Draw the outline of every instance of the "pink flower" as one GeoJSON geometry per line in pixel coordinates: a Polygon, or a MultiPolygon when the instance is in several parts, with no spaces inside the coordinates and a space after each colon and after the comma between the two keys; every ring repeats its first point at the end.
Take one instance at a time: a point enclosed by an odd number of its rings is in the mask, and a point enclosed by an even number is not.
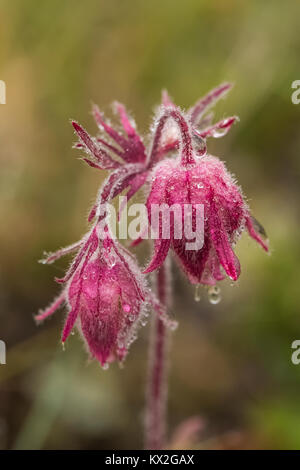
{"type": "MultiPolygon", "coordinates": [[[[39,314],[36,318],[40,322],[52,314],[65,301],[68,306],[68,313],[62,335],[62,342],[66,342],[75,324],[87,345],[90,355],[98,360],[103,366],[116,359],[121,360],[125,358],[130,344],[135,338],[135,332],[144,317],[144,311],[146,292],[146,287],[133,257],[122,247],[107,236],[99,246],[97,227],[95,227],[79,251],[64,279],[56,279],[61,283],[67,283],[62,293],[49,308],[39,314]]],[[[62,250],[55,258],[67,253],[62,250]]],[[[46,261],[52,260],[54,255],[51,255],[46,261]]]]}
{"type": "Polygon", "coordinates": [[[133,255],[115,241],[110,238],[107,231],[105,238],[103,232],[99,238],[98,225],[95,226],[89,234],[80,242],[50,255],[42,262],[50,263],[62,256],[77,249],[78,252],[64,278],[55,280],[66,285],[62,292],[46,310],[42,311],[36,316],[36,320],[40,322],[50,316],[65,302],[69,308],[62,335],[62,342],[65,343],[74,327],[76,326],[86,344],[91,357],[97,359],[104,368],[114,360],[122,361],[126,356],[130,345],[136,338],[138,328],[145,323],[147,314],[146,307],[150,304],[168,327],[176,327],[175,323],[168,318],[164,309],[147,287],[133,255]]]}
{"type": "MultiPolygon", "coordinates": [[[[136,330],[143,317],[142,309],[144,297],[132,273],[111,246],[104,249],[105,252],[88,262],[82,271],[75,274],[67,290],[68,300],[74,316],[78,314],[79,320],[78,327],[86,342],[91,355],[99,361],[102,366],[117,359],[122,361],[127,354],[130,343],[135,339],[136,330]]],[[[67,339],[71,326],[68,320],[63,333],[63,342],[67,339]]]]}
{"type": "MultiPolygon", "coordinates": [[[[195,148],[194,132],[188,118],[183,115],[176,106],[171,106],[163,112],[157,125],[157,130],[154,140],[159,139],[163,131],[163,125],[171,118],[178,126],[181,135],[179,156],[175,159],[166,159],[153,168],[151,187],[147,202],[149,218],[151,223],[151,206],[165,204],[169,207],[176,203],[183,208],[185,204],[190,204],[194,211],[198,203],[204,205],[204,246],[198,250],[186,250],[186,238],[176,239],[172,230],[170,239],[162,238],[160,229],[160,236],[155,242],[155,252],[150,264],[144,272],[148,273],[158,268],[164,261],[170,248],[175,252],[179,264],[193,284],[205,284],[212,285],[225,277],[221,269],[233,280],[237,280],[240,274],[240,263],[234,252],[233,248],[246,224],[249,234],[267,251],[268,247],[251,216],[240,189],[226,169],[224,164],[217,158],[209,155],[199,157],[195,148]]],[[[178,217],[183,216],[174,214],[174,225],[179,223],[178,217]]]]}

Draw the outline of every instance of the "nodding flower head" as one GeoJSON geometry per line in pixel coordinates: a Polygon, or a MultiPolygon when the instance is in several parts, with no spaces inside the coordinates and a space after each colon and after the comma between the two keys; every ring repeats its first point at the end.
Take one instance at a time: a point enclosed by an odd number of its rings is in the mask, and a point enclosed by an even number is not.
{"type": "MultiPolygon", "coordinates": [[[[91,356],[97,359],[103,366],[117,359],[122,360],[126,356],[130,344],[135,338],[137,326],[141,321],[142,315],[143,295],[133,275],[125,261],[120,259],[112,246],[104,248],[105,252],[90,260],[82,271],[78,271],[73,278],[67,289],[68,302],[73,312],[78,315],[78,328],[86,343],[91,356]]],[[[67,323],[63,335],[64,342],[69,334],[69,327],[67,323]]]]}
{"type": "Polygon", "coordinates": [[[60,283],[65,284],[65,288],[49,307],[35,316],[38,322],[42,321],[53,314],[64,302],[68,306],[68,312],[62,335],[63,345],[76,326],[86,344],[91,357],[97,359],[105,369],[110,362],[117,360],[122,361],[126,356],[130,345],[136,338],[138,328],[146,323],[147,308],[150,304],[168,328],[174,328],[177,324],[168,318],[164,308],[148,288],[133,255],[128,252],[124,247],[111,238],[106,230],[99,235],[98,224],[79,242],[48,256],[42,263],[50,263],[64,255],[77,250],[77,254],[63,279],[55,279],[60,283]]]}
{"type": "MultiPolygon", "coordinates": [[[[40,321],[51,315],[65,302],[68,307],[68,313],[62,335],[62,343],[66,341],[74,327],[77,327],[83,338],[92,357],[97,359],[104,366],[115,360],[122,360],[126,356],[129,346],[136,337],[136,331],[145,316],[146,287],[135,260],[121,245],[117,245],[115,241],[108,237],[100,241],[95,228],[87,237],[78,244],[71,247],[79,250],[69,270],[64,278],[56,281],[67,284],[60,296],[44,311],[35,318],[40,321]]],[[[71,251],[69,247],[51,255],[43,262],[50,262],[71,251]]]]}
{"type": "MultiPolygon", "coordinates": [[[[168,207],[175,205],[183,208],[177,215],[174,211],[173,225],[170,238],[163,238],[159,226],[159,235],[155,243],[154,255],[145,272],[151,272],[162,264],[170,248],[172,248],[180,265],[187,275],[191,283],[212,285],[225,277],[221,267],[232,280],[237,280],[240,274],[240,263],[233,250],[235,244],[246,225],[251,236],[262,245],[263,249],[268,250],[267,245],[258,226],[254,223],[240,189],[221,161],[217,158],[203,153],[198,154],[189,118],[185,116],[177,107],[173,106],[164,110],[162,115],[158,122],[154,142],[159,140],[163,130],[163,126],[169,119],[173,119],[179,128],[181,137],[179,143],[179,156],[174,159],[165,159],[154,167],[150,184],[150,191],[147,201],[148,214],[151,223],[151,209],[153,204],[160,206],[166,203],[168,207]],[[185,205],[189,205],[194,212],[200,203],[204,209],[204,242],[202,247],[198,249],[186,249],[187,240],[184,235],[180,238],[174,238],[174,226],[185,221],[177,219],[183,217],[185,205]]],[[[193,231],[195,229],[195,217],[192,216],[193,231]]]]}

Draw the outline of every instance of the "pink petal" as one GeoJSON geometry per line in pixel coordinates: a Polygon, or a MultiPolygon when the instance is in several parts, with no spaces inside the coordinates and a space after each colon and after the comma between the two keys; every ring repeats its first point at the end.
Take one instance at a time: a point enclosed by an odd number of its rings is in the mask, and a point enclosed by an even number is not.
{"type": "Polygon", "coordinates": [[[90,211],[89,215],[88,216],[88,222],[91,222],[94,218],[96,214],[98,204],[94,204],[94,205],[90,211]]]}
{"type": "Polygon", "coordinates": [[[39,262],[43,264],[50,264],[57,260],[58,259],[74,251],[78,250],[83,243],[82,239],[80,241],[61,249],[55,252],[51,253],[48,254],[47,258],[40,260],[39,262]]]}
{"type": "Polygon", "coordinates": [[[72,276],[75,272],[80,263],[86,254],[88,249],[89,249],[88,253],[90,253],[90,255],[95,252],[98,246],[98,239],[96,233],[95,228],[94,228],[92,233],[88,238],[79,252],[73,261],[70,267],[67,272],[63,278],[55,278],[56,282],[61,283],[66,283],[72,276]]]}
{"type": "Polygon", "coordinates": [[[98,206],[113,199],[125,189],[128,187],[131,181],[137,174],[141,169],[141,165],[128,164],[130,165],[124,165],[119,168],[114,172],[110,174],[108,178],[101,188],[97,203],[93,206],[88,217],[89,223],[95,217],[97,210],[98,206]]]}
{"type": "Polygon", "coordinates": [[[212,205],[212,210],[210,216],[210,233],[213,244],[220,262],[228,276],[233,280],[237,280],[240,274],[240,265],[239,261],[234,252],[228,239],[228,236],[222,221],[220,214],[217,210],[215,205],[212,205]]]}
{"type": "Polygon", "coordinates": [[[104,129],[105,132],[113,139],[114,139],[117,144],[126,151],[128,147],[128,143],[127,139],[116,131],[110,126],[106,123],[99,109],[95,104],[93,107],[93,114],[96,121],[99,127],[104,129]]]}
{"type": "Polygon", "coordinates": [[[174,106],[175,108],[175,105],[173,101],[167,91],[168,90],[163,90],[162,93],[162,99],[161,101],[163,106],[167,107],[171,107],[174,106]]]}
{"type": "MultiPolygon", "coordinates": [[[[70,334],[72,330],[77,319],[79,313],[80,301],[81,290],[80,289],[77,295],[76,302],[74,307],[70,312],[67,317],[67,318],[63,331],[62,336],[62,340],[63,344],[66,341],[70,334]]],[[[79,288],[81,289],[81,282],[79,288]]]]}
{"type": "Polygon", "coordinates": [[[214,105],[220,98],[224,97],[231,88],[232,84],[228,83],[224,83],[213,89],[208,94],[203,97],[191,108],[189,112],[191,116],[191,120],[192,124],[196,124],[197,122],[208,109],[210,107],[214,105]]]}
{"type": "Polygon", "coordinates": [[[157,162],[161,160],[165,155],[171,151],[177,150],[179,147],[179,140],[172,140],[174,141],[170,142],[167,144],[160,147],[159,148],[157,152],[156,159],[157,162]]]}
{"type": "MultiPolygon", "coordinates": [[[[132,241],[129,246],[131,247],[135,247],[137,246],[144,241],[144,238],[142,237],[138,237],[137,239],[132,241]]],[[[145,232],[146,234],[146,231],[145,232]]]]}
{"type": "Polygon", "coordinates": [[[123,156],[123,152],[107,142],[103,139],[99,138],[95,139],[100,143],[107,147],[110,150],[114,152],[117,156],[121,157],[123,156]]]}
{"type": "Polygon", "coordinates": [[[98,165],[94,162],[86,158],[81,159],[86,162],[90,167],[97,169],[102,170],[104,169],[102,165],[102,167],[98,165]]]}
{"type": "Polygon", "coordinates": [[[123,200],[118,213],[118,218],[120,218],[120,216],[126,206],[127,202],[133,197],[144,184],[147,178],[147,172],[144,172],[133,177],[129,184],[130,188],[126,194],[126,199],[123,200]]]}
{"type": "Polygon", "coordinates": [[[204,246],[199,250],[186,250],[185,245],[187,240],[178,240],[174,239],[172,243],[173,248],[176,255],[175,259],[179,265],[183,270],[192,284],[197,284],[203,282],[203,274],[205,270],[210,254],[210,245],[208,240],[205,240],[204,246]]]}
{"type": "Polygon", "coordinates": [[[122,311],[120,311],[120,297],[118,292],[115,288],[115,294],[111,299],[110,305],[101,300],[101,293],[99,297],[97,313],[87,308],[82,308],[80,314],[80,319],[82,332],[87,343],[92,357],[95,357],[101,364],[103,367],[106,363],[115,359],[115,354],[117,347],[118,335],[122,326],[122,311]]]}
{"type": "Polygon", "coordinates": [[[113,160],[104,150],[97,146],[93,140],[89,135],[79,124],[72,120],[72,124],[81,141],[84,145],[87,150],[92,156],[96,158],[100,165],[103,169],[116,168],[120,166],[119,162],[113,160]]]}
{"type": "Polygon", "coordinates": [[[64,291],[56,298],[55,298],[48,308],[43,311],[40,311],[39,314],[35,316],[35,320],[39,322],[42,321],[48,317],[55,313],[55,312],[62,304],[65,300],[65,291],[64,291]]]}
{"type": "Polygon", "coordinates": [[[194,130],[194,134],[199,137],[205,138],[210,137],[216,137],[214,138],[222,137],[227,134],[234,122],[238,119],[236,116],[234,116],[223,119],[215,124],[204,129],[199,131],[195,129],[194,130]]]}
{"type": "Polygon", "coordinates": [[[254,217],[250,216],[246,219],[246,226],[248,230],[249,235],[261,245],[263,249],[267,252],[269,251],[268,240],[265,232],[263,227],[262,226],[254,217]]]}
{"type": "Polygon", "coordinates": [[[132,125],[130,121],[130,119],[127,113],[124,105],[118,102],[115,102],[115,106],[118,113],[119,113],[121,122],[124,129],[128,136],[131,137],[137,138],[137,140],[141,143],[142,143],[135,129],[132,125]]]}
{"type": "Polygon", "coordinates": [[[148,266],[143,272],[143,274],[146,274],[151,272],[158,268],[164,261],[168,253],[170,246],[170,239],[162,239],[160,240],[155,240],[154,245],[154,253],[152,258],[148,266]]]}
{"type": "Polygon", "coordinates": [[[127,135],[128,135],[129,141],[125,150],[128,155],[128,161],[135,161],[144,162],[146,159],[146,150],[144,145],[139,135],[136,130],[132,125],[129,117],[126,111],[125,106],[120,103],[115,102],[115,106],[118,113],[119,113],[121,122],[124,129],[127,135]]]}
{"type": "Polygon", "coordinates": [[[89,239],[90,241],[90,245],[86,255],[83,263],[79,271],[78,275],[79,283],[76,295],[76,299],[75,304],[72,309],[67,318],[64,328],[62,336],[62,342],[65,342],[73,328],[79,313],[81,293],[82,293],[82,287],[84,280],[83,274],[93,253],[95,252],[98,247],[98,239],[96,233],[96,229],[94,229],[89,239]]]}
{"type": "Polygon", "coordinates": [[[125,258],[122,253],[122,251],[125,252],[125,248],[118,244],[117,244],[115,240],[111,239],[111,242],[115,251],[117,255],[121,261],[123,266],[126,270],[130,277],[132,281],[141,300],[144,301],[145,297],[143,291],[143,287],[140,283],[138,279],[130,268],[129,264],[125,258]]]}
{"type": "Polygon", "coordinates": [[[220,281],[224,279],[225,277],[223,273],[221,271],[219,261],[217,257],[215,256],[212,261],[212,274],[215,280],[220,281]]]}

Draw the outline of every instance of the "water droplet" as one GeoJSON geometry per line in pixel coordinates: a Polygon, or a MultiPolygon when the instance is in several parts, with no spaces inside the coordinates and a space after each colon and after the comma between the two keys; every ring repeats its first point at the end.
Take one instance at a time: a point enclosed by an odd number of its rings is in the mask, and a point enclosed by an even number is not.
{"type": "Polygon", "coordinates": [[[211,286],[208,290],[208,298],[210,303],[213,304],[218,304],[221,300],[221,292],[219,287],[217,286],[211,286]]]}
{"type": "Polygon", "coordinates": [[[197,303],[198,302],[201,300],[200,291],[200,284],[199,284],[197,286],[196,284],[195,290],[194,299],[197,303]]]}
{"type": "Polygon", "coordinates": [[[114,252],[110,252],[110,253],[107,258],[107,263],[110,268],[112,268],[116,265],[117,261],[117,260],[116,256],[114,252]]]}
{"type": "Polygon", "coordinates": [[[220,138],[226,135],[228,131],[228,128],[226,127],[223,128],[215,129],[212,131],[212,136],[215,138],[220,138]]]}
{"type": "Polygon", "coordinates": [[[123,306],[123,310],[127,313],[129,313],[131,310],[131,306],[128,304],[124,304],[123,306]]]}
{"type": "Polygon", "coordinates": [[[169,323],[167,325],[171,331],[175,331],[176,330],[178,326],[178,322],[174,320],[169,320],[169,323]]]}
{"type": "Polygon", "coordinates": [[[196,135],[195,134],[194,139],[196,143],[196,148],[197,156],[203,156],[206,154],[207,150],[206,143],[205,139],[200,136],[196,135]]]}

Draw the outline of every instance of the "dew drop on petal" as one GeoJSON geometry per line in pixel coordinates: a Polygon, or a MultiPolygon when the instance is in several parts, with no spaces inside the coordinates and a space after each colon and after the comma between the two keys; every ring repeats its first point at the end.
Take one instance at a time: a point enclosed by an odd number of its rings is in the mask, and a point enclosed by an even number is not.
{"type": "Polygon", "coordinates": [[[197,303],[198,302],[201,300],[200,291],[200,284],[199,284],[197,286],[196,284],[195,290],[194,299],[197,303]]]}
{"type": "Polygon", "coordinates": [[[214,129],[212,132],[212,136],[215,138],[220,138],[226,135],[228,131],[228,128],[224,127],[225,128],[214,129]]]}
{"type": "Polygon", "coordinates": [[[123,304],[123,308],[124,312],[129,313],[131,310],[131,306],[128,304],[123,304]]]}
{"type": "Polygon", "coordinates": [[[221,292],[219,287],[217,286],[213,286],[208,289],[208,298],[210,303],[213,304],[218,304],[221,300],[221,292]]]}

